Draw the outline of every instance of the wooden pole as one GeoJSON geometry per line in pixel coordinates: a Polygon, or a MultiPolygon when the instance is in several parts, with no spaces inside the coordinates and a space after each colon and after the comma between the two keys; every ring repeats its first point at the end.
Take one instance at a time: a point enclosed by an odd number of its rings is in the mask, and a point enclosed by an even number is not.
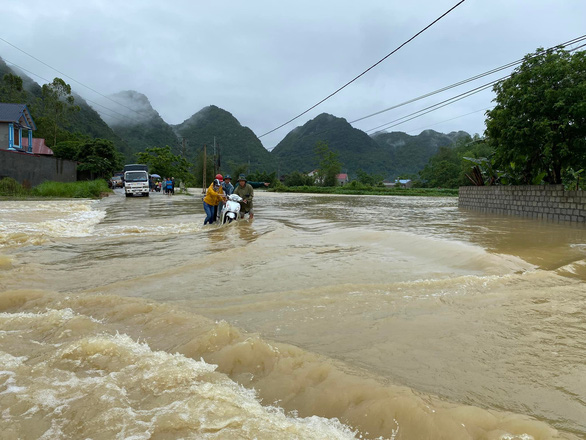
{"type": "Polygon", "coordinates": [[[218,171],[217,162],[217,154],[216,143],[216,139],[214,135],[213,153],[214,171],[214,176],[217,175],[218,171]]]}

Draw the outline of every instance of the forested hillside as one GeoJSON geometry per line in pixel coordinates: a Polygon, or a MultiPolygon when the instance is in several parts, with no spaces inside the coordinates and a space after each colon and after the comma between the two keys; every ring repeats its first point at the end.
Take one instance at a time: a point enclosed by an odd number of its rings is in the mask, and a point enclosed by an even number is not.
{"type": "Polygon", "coordinates": [[[146,148],[170,146],[175,151],[179,144],[179,140],[172,127],[163,120],[157,111],[153,109],[147,97],[143,94],[131,90],[117,93],[109,96],[112,100],[122,105],[118,106],[111,102],[107,103],[108,107],[116,106],[117,112],[112,117],[104,116],[105,120],[115,133],[126,142],[128,146],[126,154],[127,160],[134,161],[136,153],[143,152],[146,148]]]}
{"type": "Polygon", "coordinates": [[[470,137],[465,131],[453,132],[446,134],[440,133],[433,130],[426,130],[416,136],[412,136],[402,132],[381,133],[371,137],[379,146],[383,148],[391,164],[390,168],[390,172],[394,177],[402,175],[410,175],[415,174],[422,170],[433,156],[437,153],[440,147],[453,147],[458,139],[470,137]]]}
{"type": "Polygon", "coordinates": [[[384,155],[384,150],[365,133],[352,127],[345,119],[324,113],[303,125],[292,130],[270,153],[278,160],[280,173],[288,173],[294,171],[308,172],[318,167],[318,162],[315,152],[315,146],[318,141],[326,142],[331,150],[338,154],[338,158],[342,164],[342,171],[354,175],[359,169],[369,173],[378,173],[386,176],[390,165],[388,157],[384,155]]]}
{"type": "Polygon", "coordinates": [[[180,124],[174,127],[178,135],[186,139],[190,156],[192,160],[202,151],[204,144],[207,145],[208,156],[213,154],[212,147],[215,141],[220,157],[221,164],[220,169],[224,171],[229,171],[239,165],[246,164],[248,171],[253,172],[262,171],[271,172],[276,170],[275,161],[250,128],[242,126],[232,114],[216,106],[212,105],[204,108],[180,124]]]}

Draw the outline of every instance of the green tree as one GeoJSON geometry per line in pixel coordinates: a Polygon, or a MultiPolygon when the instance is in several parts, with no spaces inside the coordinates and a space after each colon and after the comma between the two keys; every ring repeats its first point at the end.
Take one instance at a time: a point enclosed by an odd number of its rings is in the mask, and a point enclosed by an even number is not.
{"type": "Polygon", "coordinates": [[[337,186],[338,182],[337,175],[341,172],[342,164],[338,159],[338,155],[329,148],[328,144],[322,141],[317,141],[315,148],[315,152],[318,158],[319,163],[318,180],[324,186],[337,186]]]}
{"type": "MultiPolygon", "coordinates": [[[[435,155],[431,157],[427,164],[419,174],[420,181],[415,183],[416,186],[431,187],[456,188],[460,186],[471,185],[472,183],[466,175],[471,173],[472,168],[480,163],[490,162],[494,152],[485,140],[476,135],[472,138],[468,136],[457,139],[455,147],[441,147],[435,155]]],[[[490,176],[485,176],[488,183],[490,176]]]]}
{"type": "Polygon", "coordinates": [[[457,153],[453,148],[445,147],[440,147],[438,153],[430,159],[428,163],[420,173],[421,180],[425,182],[425,186],[430,187],[441,187],[454,188],[460,185],[459,173],[461,168],[459,164],[460,160],[457,153]]]}
{"type": "Polygon", "coordinates": [[[77,155],[76,153],[75,159],[79,162],[78,171],[87,172],[91,179],[100,178],[108,178],[118,169],[122,166],[121,161],[122,156],[115,148],[111,140],[100,139],[96,139],[79,143],[77,155]]]}
{"type": "Polygon", "coordinates": [[[228,163],[228,167],[230,171],[233,183],[233,185],[240,174],[246,174],[248,167],[248,165],[243,163],[239,164],[233,161],[229,161],[228,163]]]}
{"type": "Polygon", "coordinates": [[[4,75],[0,84],[0,102],[11,103],[26,103],[27,99],[27,94],[23,88],[23,82],[22,78],[13,74],[9,73],[4,75]]]}
{"type": "Polygon", "coordinates": [[[360,169],[358,171],[357,169],[357,174],[358,180],[361,184],[373,186],[377,186],[381,185],[383,180],[383,176],[378,174],[369,174],[360,169]]]}
{"type": "Polygon", "coordinates": [[[586,51],[572,53],[561,48],[546,50],[540,49],[534,54],[527,55],[521,65],[514,72],[509,79],[495,85],[494,90],[497,95],[495,99],[496,105],[487,115],[485,132],[489,143],[495,150],[495,159],[497,167],[509,174],[513,183],[527,184],[539,179],[542,174],[546,183],[561,184],[565,173],[572,169],[580,169],[586,167],[586,51]]]}
{"type": "Polygon", "coordinates": [[[278,180],[276,175],[276,171],[270,173],[262,171],[256,171],[258,172],[250,173],[247,177],[248,180],[254,182],[263,182],[267,183],[267,182],[273,185],[275,185],[276,184],[278,180]]]}
{"type": "Polygon", "coordinates": [[[137,159],[139,163],[147,164],[151,173],[160,175],[163,177],[175,177],[185,181],[189,178],[191,164],[184,158],[182,156],[173,154],[169,146],[163,147],[155,147],[147,148],[144,152],[140,152],[136,154],[137,159]]]}
{"type": "Polygon", "coordinates": [[[69,115],[74,112],[79,111],[81,107],[74,105],[74,98],[71,93],[71,87],[60,78],[55,78],[52,83],[46,84],[42,86],[42,96],[40,100],[37,104],[37,120],[38,132],[49,141],[48,143],[51,147],[57,144],[57,140],[68,140],[73,136],[65,128],[68,123],[69,115]]]}
{"type": "Polygon", "coordinates": [[[83,143],[82,141],[61,141],[51,148],[55,157],[58,158],[76,161],[80,150],[80,148],[83,143]]]}
{"type": "Polygon", "coordinates": [[[284,184],[287,186],[315,186],[315,178],[302,173],[298,171],[294,171],[287,175],[284,180],[284,184]]]}

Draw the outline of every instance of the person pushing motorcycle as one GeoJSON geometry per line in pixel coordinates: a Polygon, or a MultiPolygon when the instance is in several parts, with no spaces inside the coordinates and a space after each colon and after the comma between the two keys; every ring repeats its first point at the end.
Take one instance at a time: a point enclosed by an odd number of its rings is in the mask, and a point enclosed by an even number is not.
{"type": "Polygon", "coordinates": [[[244,201],[240,202],[241,207],[240,216],[244,217],[245,212],[249,214],[249,219],[253,219],[254,215],[253,210],[253,203],[254,191],[251,185],[247,183],[245,175],[241,174],[237,180],[238,184],[235,189],[233,193],[241,197],[244,201]]]}

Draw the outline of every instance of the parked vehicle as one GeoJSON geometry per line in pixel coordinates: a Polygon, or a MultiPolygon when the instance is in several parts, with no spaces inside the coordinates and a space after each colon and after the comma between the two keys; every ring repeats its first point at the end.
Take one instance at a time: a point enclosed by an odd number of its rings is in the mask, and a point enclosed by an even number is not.
{"type": "Polygon", "coordinates": [[[221,214],[221,224],[230,223],[234,220],[238,219],[241,207],[240,203],[243,199],[239,196],[235,194],[231,194],[228,198],[225,204],[221,214]]]}
{"type": "Polygon", "coordinates": [[[114,175],[110,181],[111,183],[111,188],[119,188],[124,187],[123,174],[123,173],[120,175],[114,175]]]}
{"type": "Polygon", "coordinates": [[[129,164],[124,166],[124,186],[126,197],[128,197],[139,194],[149,197],[149,183],[148,166],[143,164],[129,164]]]}

